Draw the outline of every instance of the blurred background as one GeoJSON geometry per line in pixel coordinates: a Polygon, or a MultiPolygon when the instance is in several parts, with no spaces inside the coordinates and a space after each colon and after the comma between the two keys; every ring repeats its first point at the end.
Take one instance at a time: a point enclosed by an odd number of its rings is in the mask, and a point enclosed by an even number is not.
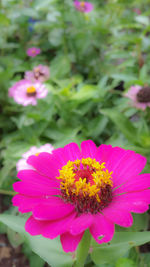
{"type": "MultiPolygon", "coordinates": [[[[150,68],[150,0],[91,0],[93,8],[89,13],[78,10],[72,0],[0,0],[0,141],[0,212],[14,216],[18,214],[17,208],[11,206],[11,198],[14,193],[12,185],[16,179],[16,164],[32,146],[39,147],[45,144],[50,144],[55,148],[62,146],[72,141],[79,143],[86,139],[91,139],[98,145],[105,143],[133,150],[147,157],[148,162],[144,172],[150,172],[150,68]],[[51,75],[43,82],[48,91],[47,97],[38,100],[36,105],[30,105],[26,106],[16,103],[15,99],[8,94],[10,88],[25,77],[27,71],[30,71],[41,64],[48,67],[51,75]],[[137,97],[131,97],[127,94],[134,85],[141,89],[146,88],[146,96],[143,101],[137,97]],[[40,49],[40,53],[35,56],[28,54],[28,48],[35,48],[40,49]],[[142,107],[137,102],[144,104],[142,107]]],[[[49,266],[36,253],[35,244],[28,245],[28,241],[20,234],[16,233],[19,221],[15,225],[15,220],[7,221],[7,215],[5,222],[0,222],[0,266],[15,267],[35,267],[49,266]]],[[[150,259],[149,244],[128,249],[124,253],[117,252],[112,263],[111,258],[106,257],[106,262],[99,265],[86,265],[91,266],[114,267],[150,266],[150,259]]],[[[149,212],[142,215],[134,215],[134,223],[132,231],[141,231],[149,229],[149,212]]],[[[131,231],[129,228],[123,231],[131,231]]]]}

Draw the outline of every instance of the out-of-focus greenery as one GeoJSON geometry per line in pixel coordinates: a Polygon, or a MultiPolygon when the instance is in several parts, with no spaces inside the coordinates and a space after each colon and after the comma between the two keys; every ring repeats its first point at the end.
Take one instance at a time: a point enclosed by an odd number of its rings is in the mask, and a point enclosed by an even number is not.
{"type": "MultiPolygon", "coordinates": [[[[94,6],[93,12],[86,14],[79,12],[74,8],[73,1],[69,0],[27,0],[0,0],[0,119],[1,137],[0,148],[1,152],[0,159],[1,168],[0,179],[0,193],[4,190],[11,194],[12,190],[12,184],[16,178],[16,163],[23,153],[27,151],[32,145],[39,146],[46,143],[52,143],[55,148],[66,144],[72,141],[79,143],[86,139],[91,139],[98,145],[104,143],[131,149],[147,157],[148,163],[144,171],[150,172],[150,109],[143,111],[138,110],[131,105],[129,100],[124,97],[124,92],[132,85],[150,85],[150,0],[143,0],[114,0],[91,0],[94,6]],[[49,93],[45,99],[39,100],[37,106],[22,107],[8,97],[8,89],[16,82],[24,77],[24,72],[39,64],[50,66],[51,77],[46,83],[49,93]],[[29,58],[26,54],[26,49],[33,46],[41,47],[41,54],[34,58],[29,58]],[[135,7],[140,10],[141,14],[135,13],[135,7]]],[[[150,233],[139,231],[148,229],[148,214],[136,216],[133,227],[127,233],[123,228],[119,236],[119,228],[110,247],[106,249],[107,244],[94,250],[92,254],[93,265],[86,265],[91,266],[115,267],[148,266],[150,254],[141,254],[137,246],[149,241],[150,233]],[[115,243],[119,238],[124,242],[121,251],[115,243]],[[101,262],[100,253],[106,253],[105,261],[101,262]],[[130,250],[131,246],[137,247],[130,250]]],[[[14,231],[10,231],[0,224],[0,230],[8,233],[8,237],[14,246],[23,243],[25,238],[25,244],[30,244],[31,249],[36,253],[41,252],[40,256],[54,267],[61,266],[67,267],[72,265],[72,258],[62,258],[57,262],[59,250],[55,252],[55,257],[51,259],[50,250],[45,251],[46,245],[54,246],[51,242],[41,237],[42,248],[36,248],[36,239],[22,234],[23,230],[18,230],[17,225],[23,224],[23,218],[13,218],[17,213],[16,209],[11,208],[6,212],[10,215],[1,215],[0,220],[14,231]],[[14,237],[15,231],[19,232],[18,243],[14,237]]],[[[39,261],[33,253],[24,244],[24,253],[29,257],[32,267],[37,260],[36,266],[43,266],[43,261],[39,261]]],[[[10,200],[6,197],[4,201],[8,204],[10,200]]]]}

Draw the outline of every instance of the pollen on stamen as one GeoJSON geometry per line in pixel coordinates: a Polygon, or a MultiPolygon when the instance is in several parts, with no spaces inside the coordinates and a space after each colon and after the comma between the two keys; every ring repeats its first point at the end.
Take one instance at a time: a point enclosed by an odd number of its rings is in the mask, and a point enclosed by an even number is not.
{"type": "Polygon", "coordinates": [[[88,158],[83,158],[80,160],[72,161],[68,161],[66,165],[61,168],[63,169],[59,170],[60,176],[56,178],[61,181],[60,186],[62,198],[63,198],[65,202],[69,202],[74,205],[78,214],[91,212],[89,213],[95,214],[100,211],[109,204],[112,199],[112,188],[113,184],[112,179],[112,172],[109,172],[105,167],[105,162],[100,163],[94,159],[88,158]]]}

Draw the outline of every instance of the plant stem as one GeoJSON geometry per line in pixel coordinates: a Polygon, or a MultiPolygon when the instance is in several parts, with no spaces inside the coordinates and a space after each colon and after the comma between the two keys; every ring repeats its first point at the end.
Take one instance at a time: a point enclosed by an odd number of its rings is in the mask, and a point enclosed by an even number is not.
{"type": "Polygon", "coordinates": [[[84,267],[85,262],[89,252],[89,250],[91,239],[91,235],[88,229],[87,231],[85,231],[84,235],[81,241],[77,250],[77,259],[75,263],[74,267],[84,267]]]}
{"type": "Polygon", "coordinates": [[[13,196],[16,195],[16,192],[11,191],[7,190],[0,189],[0,194],[9,195],[13,196]]]}

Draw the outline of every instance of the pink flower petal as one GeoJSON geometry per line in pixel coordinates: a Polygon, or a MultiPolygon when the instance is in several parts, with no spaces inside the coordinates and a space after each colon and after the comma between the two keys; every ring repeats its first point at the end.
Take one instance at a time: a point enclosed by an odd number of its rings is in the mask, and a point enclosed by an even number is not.
{"type": "Polygon", "coordinates": [[[46,152],[43,152],[36,156],[33,155],[28,158],[27,163],[31,165],[40,173],[47,176],[48,177],[54,179],[59,176],[59,171],[58,171],[61,167],[61,166],[60,162],[56,160],[54,162],[52,154],[54,153],[50,154],[46,152]]]}
{"type": "Polygon", "coordinates": [[[63,217],[67,216],[70,213],[74,211],[74,206],[70,204],[64,203],[64,201],[59,198],[56,198],[55,201],[51,201],[51,199],[45,204],[40,204],[39,206],[35,206],[33,210],[33,215],[35,219],[40,220],[56,220],[63,217]]]}
{"type": "Polygon", "coordinates": [[[46,202],[47,199],[40,197],[42,198],[38,197],[29,197],[22,195],[18,194],[14,196],[12,200],[13,205],[18,207],[19,212],[23,213],[27,212],[31,212],[32,210],[35,206],[40,204],[41,203],[46,202]]]}
{"type": "Polygon", "coordinates": [[[75,213],[72,213],[68,216],[58,220],[52,221],[41,221],[37,220],[32,216],[28,219],[25,225],[25,230],[32,235],[38,235],[40,234],[47,238],[48,238],[52,239],[57,237],[59,235],[67,231],[68,226],[75,216],[75,213]]]}
{"type": "Polygon", "coordinates": [[[101,162],[105,162],[106,164],[105,165],[108,170],[113,172],[112,177],[113,175],[113,181],[114,187],[115,187],[123,183],[132,176],[134,175],[134,176],[138,174],[142,171],[145,166],[146,162],[146,158],[138,154],[133,151],[127,150],[117,147],[112,148],[110,145],[101,145],[98,149],[97,156],[96,154],[96,159],[100,161],[101,162]]]}
{"type": "Polygon", "coordinates": [[[54,221],[52,221],[46,224],[42,233],[42,234],[44,237],[52,239],[57,237],[58,235],[62,234],[68,230],[70,224],[76,215],[76,213],[74,212],[68,215],[69,216],[64,217],[61,219],[54,221]]]}
{"type": "Polygon", "coordinates": [[[95,156],[97,152],[97,148],[95,144],[92,140],[86,140],[88,141],[83,141],[81,144],[81,149],[82,157],[85,158],[89,157],[94,158],[95,158],[95,156]]]}
{"type": "Polygon", "coordinates": [[[83,232],[84,231],[92,224],[93,220],[93,215],[89,213],[90,214],[83,214],[73,220],[72,223],[71,222],[69,229],[70,227],[70,233],[73,235],[77,235],[83,232]]]}
{"type": "Polygon", "coordinates": [[[63,249],[66,253],[68,252],[72,252],[76,250],[78,245],[81,240],[84,233],[82,233],[78,235],[74,236],[67,232],[63,234],[60,237],[60,239],[63,249]]]}
{"type": "Polygon", "coordinates": [[[81,159],[81,155],[80,150],[77,144],[75,143],[71,143],[69,144],[64,147],[64,156],[65,156],[67,160],[74,161],[78,159],[81,159]]]}
{"type": "Polygon", "coordinates": [[[67,165],[67,160],[68,162],[67,158],[65,158],[64,152],[64,148],[60,148],[53,150],[52,154],[53,160],[58,162],[59,163],[61,167],[65,165],[66,163],[67,165]]]}
{"type": "Polygon", "coordinates": [[[114,192],[115,195],[118,194],[122,193],[131,192],[141,191],[149,188],[150,186],[150,174],[145,174],[147,173],[139,175],[138,176],[128,177],[129,179],[120,187],[115,189],[114,192]]]}
{"type": "Polygon", "coordinates": [[[27,182],[31,182],[29,183],[33,184],[37,183],[39,186],[39,182],[42,185],[49,186],[47,187],[52,187],[59,188],[60,181],[59,180],[55,180],[51,179],[46,176],[42,176],[44,175],[38,173],[34,170],[22,170],[18,172],[17,177],[22,181],[27,182]]]}
{"type": "Polygon", "coordinates": [[[100,145],[97,150],[97,153],[95,157],[97,161],[100,161],[100,163],[105,162],[107,162],[111,154],[113,149],[111,145],[100,145]]]}
{"type": "Polygon", "coordinates": [[[128,150],[120,160],[117,160],[120,162],[116,162],[116,163],[112,169],[113,173],[113,177],[115,177],[114,186],[115,187],[129,179],[130,177],[134,175],[134,176],[138,174],[142,171],[146,164],[146,158],[132,151],[128,150]]]}
{"type": "Polygon", "coordinates": [[[30,196],[49,196],[58,195],[60,194],[60,190],[50,186],[48,187],[47,185],[40,183],[24,182],[20,181],[13,184],[13,189],[17,192],[21,194],[27,195],[30,196]]]}
{"type": "Polygon", "coordinates": [[[93,216],[94,221],[90,227],[90,232],[95,240],[100,244],[104,242],[108,242],[113,238],[114,232],[114,223],[113,223],[104,217],[102,214],[99,213],[93,216]],[[99,239],[102,235],[103,237],[100,239],[99,239]]]}
{"type": "Polygon", "coordinates": [[[25,229],[29,234],[33,236],[36,235],[40,235],[42,233],[43,229],[44,228],[46,223],[44,222],[46,221],[41,221],[35,220],[33,216],[30,216],[28,220],[27,220],[25,225],[25,229]]]}
{"type": "Polygon", "coordinates": [[[113,199],[113,208],[117,207],[122,208],[128,211],[138,213],[142,213],[148,210],[150,202],[150,190],[144,190],[144,191],[133,193],[129,193],[117,196],[116,195],[113,199]]]}
{"type": "Polygon", "coordinates": [[[130,213],[124,209],[123,209],[119,207],[114,207],[113,209],[113,205],[112,203],[106,208],[104,208],[104,210],[102,212],[105,217],[114,223],[124,227],[130,227],[132,225],[133,221],[133,219],[130,213]]]}

